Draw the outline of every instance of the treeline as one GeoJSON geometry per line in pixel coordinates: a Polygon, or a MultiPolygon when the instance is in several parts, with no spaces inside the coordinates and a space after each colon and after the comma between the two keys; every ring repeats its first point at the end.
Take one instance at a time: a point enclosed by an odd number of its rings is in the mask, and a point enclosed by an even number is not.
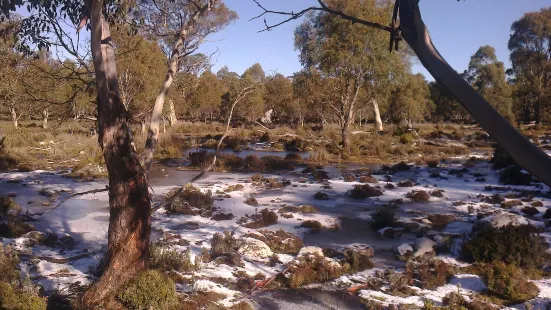
{"type": "MultiPolygon", "coordinates": [[[[209,55],[194,54],[184,58],[175,78],[174,87],[169,94],[164,114],[167,121],[173,122],[179,119],[194,121],[217,121],[226,119],[232,102],[247,85],[253,87],[236,107],[233,116],[235,121],[273,123],[292,125],[339,123],[345,132],[351,124],[377,123],[377,129],[382,130],[386,122],[471,122],[468,113],[437,82],[427,82],[423,75],[411,73],[411,53],[406,49],[389,54],[386,48],[387,39],[384,33],[322,13],[309,17],[295,30],[295,43],[303,69],[291,76],[265,71],[259,63],[254,64],[240,75],[225,67],[213,73],[209,55]],[[340,41],[335,38],[347,38],[340,41]]],[[[465,79],[491,103],[505,117],[511,121],[544,123],[549,121],[549,106],[551,99],[551,56],[550,41],[551,7],[540,11],[526,14],[512,25],[509,46],[512,68],[507,70],[492,46],[481,46],[472,56],[468,68],[462,73],[465,79]]],[[[5,39],[0,44],[0,59],[4,65],[0,69],[0,101],[5,116],[9,116],[16,126],[21,117],[41,120],[46,128],[48,118],[65,119],[95,119],[95,77],[76,60],[58,58],[46,51],[30,56],[17,52],[14,40],[5,39]]],[[[116,46],[121,98],[135,123],[146,123],[165,74],[167,54],[161,43],[151,36],[122,27],[113,30],[116,46]]],[[[342,9],[364,19],[384,22],[391,5],[376,5],[364,5],[354,1],[343,3],[342,9]]],[[[18,21],[13,20],[2,25],[4,35],[18,21]]]]}

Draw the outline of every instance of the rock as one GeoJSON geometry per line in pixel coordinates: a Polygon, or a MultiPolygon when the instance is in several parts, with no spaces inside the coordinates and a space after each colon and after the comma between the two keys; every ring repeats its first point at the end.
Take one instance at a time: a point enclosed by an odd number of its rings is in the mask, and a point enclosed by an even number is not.
{"type": "Polygon", "coordinates": [[[531,207],[524,207],[521,211],[526,214],[533,216],[539,213],[539,210],[537,208],[533,207],[529,206],[531,207]]]}
{"type": "Polygon", "coordinates": [[[417,202],[428,202],[430,198],[429,194],[426,191],[422,190],[414,190],[406,195],[406,197],[411,199],[412,201],[417,202]]]}
{"type": "Polygon", "coordinates": [[[415,251],[413,254],[414,257],[418,257],[423,256],[427,254],[432,255],[430,254],[435,254],[434,249],[435,245],[436,247],[436,242],[430,239],[426,238],[421,238],[416,241],[415,246],[415,251]]]}
{"type": "Polygon", "coordinates": [[[350,195],[352,198],[359,199],[363,199],[371,197],[377,197],[383,195],[383,191],[379,189],[371,186],[367,184],[363,184],[361,185],[355,185],[353,189],[350,191],[350,195]]]}
{"type": "Polygon", "coordinates": [[[359,180],[362,183],[378,183],[378,180],[373,177],[374,176],[368,175],[362,175],[359,180]]]}
{"type": "Polygon", "coordinates": [[[297,256],[298,257],[306,255],[316,255],[322,257],[324,257],[323,249],[319,247],[313,246],[307,246],[302,248],[301,248],[297,256]]]}
{"type": "Polygon", "coordinates": [[[245,204],[256,207],[257,206],[259,205],[257,200],[255,198],[251,197],[245,200],[245,204]]]}
{"type": "Polygon", "coordinates": [[[489,226],[493,228],[498,228],[510,225],[515,226],[525,225],[529,224],[527,220],[522,216],[514,214],[508,213],[501,213],[497,214],[491,215],[490,216],[483,218],[474,224],[473,231],[480,229],[484,227],[489,226]]]}
{"type": "Polygon", "coordinates": [[[384,187],[387,189],[393,189],[396,187],[391,183],[387,183],[384,187]]]}
{"type": "Polygon", "coordinates": [[[361,271],[372,268],[374,266],[370,259],[374,255],[374,251],[370,247],[362,248],[352,247],[354,248],[348,248],[343,251],[346,258],[350,265],[352,270],[357,271],[361,271]]]}
{"type": "Polygon", "coordinates": [[[297,213],[301,211],[300,208],[293,206],[285,206],[278,209],[278,213],[291,213],[289,212],[297,213]]]}
{"type": "Polygon", "coordinates": [[[314,220],[308,220],[303,222],[302,222],[300,226],[299,227],[311,229],[313,231],[319,231],[325,227],[318,221],[314,220]]]}
{"type": "Polygon", "coordinates": [[[356,178],[355,176],[351,174],[348,174],[343,176],[344,178],[344,182],[356,182],[356,178]]]}
{"type": "Polygon", "coordinates": [[[303,213],[318,213],[319,211],[315,206],[311,205],[304,205],[300,206],[300,211],[303,213]]]}
{"type": "Polygon", "coordinates": [[[231,213],[215,213],[211,218],[212,220],[219,221],[230,220],[234,218],[234,215],[231,213]]]}
{"type": "Polygon", "coordinates": [[[380,233],[383,237],[393,239],[399,238],[401,237],[403,232],[403,228],[398,228],[386,227],[380,230],[379,231],[379,235],[380,233]]]}
{"type": "Polygon", "coordinates": [[[484,202],[492,204],[500,204],[504,202],[505,200],[505,198],[500,194],[495,194],[493,195],[488,197],[484,197],[483,200],[484,202]]]}
{"type": "Polygon", "coordinates": [[[410,180],[403,180],[405,181],[401,181],[397,183],[397,186],[400,187],[413,187],[414,185],[414,183],[410,180]]]}
{"type": "Polygon", "coordinates": [[[457,218],[453,215],[449,214],[430,214],[427,218],[433,225],[436,228],[444,228],[451,222],[455,221],[456,219],[457,218]]]}
{"type": "Polygon", "coordinates": [[[22,209],[10,196],[0,196],[0,215],[5,214],[13,216],[18,216],[20,213],[22,209]]]}
{"type": "Polygon", "coordinates": [[[543,216],[541,216],[545,219],[550,219],[551,217],[551,208],[548,208],[545,212],[543,216]]]}
{"type": "Polygon", "coordinates": [[[351,244],[353,245],[349,245],[344,248],[343,251],[345,253],[349,250],[356,251],[354,252],[362,253],[360,254],[367,257],[371,257],[375,255],[374,251],[369,245],[363,244],[351,244]]]}
{"type": "Polygon", "coordinates": [[[442,190],[435,190],[430,193],[430,196],[439,198],[443,198],[444,197],[443,192],[442,190]]]}
{"type": "Polygon", "coordinates": [[[521,206],[524,204],[519,200],[509,200],[501,203],[501,207],[505,209],[510,209],[517,206],[521,206]]]}
{"type": "Polygon", "coordinates": [[[542,201],[535,201],[531,203],[531,206],[536,207],[543,207],[544,205],[542,201]]]}
{"type": "Polygon", "coordinates": [[[321,192],[317,192],[314,196],[315,199],[320,200],[329,200],[329,195],[327,193],[321,192]]]}
{"type": "Polygon", "coordinates": [[[412,255],[414,251],[413,247],[409,244],[401,244],[397,249],[397,251],[398,255],[403,257],[405,256],[412,255]]]}
{"type": "Polygon", "coordinates": [[[238,253],[250,259],[260,258],[265,259],[271,257],[274,253],[266,243],[260,240],[249,237],[245,237],[241,239],[242,241],[242,246],[238,249],[238,253]]]}

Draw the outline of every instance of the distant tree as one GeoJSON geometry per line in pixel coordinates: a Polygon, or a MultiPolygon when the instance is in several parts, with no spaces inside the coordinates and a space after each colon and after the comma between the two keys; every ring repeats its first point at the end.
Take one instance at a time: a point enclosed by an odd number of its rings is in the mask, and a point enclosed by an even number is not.
{"type": "Polygon", "coordinates": [[[198,85],[191,93],[190,98],[191,108],[190,113],[193,118],[202,118],[206,121],[207,119],[210,120],[217,118],[220,113],[221,97],[223,93],[221,81],[211,71],[205,71],[198,80],[198,85]]]}
{"type": "Polygon", "coordinates": [[[513,121],[511,88],[507,81],[503,62],[498,61],[494,48],[490,46],[486,45],[479,48],[475,54],[471,58],[468,69],[464,73],[465,78],[474,88],[478,92],[495,107],[498,112],[511,121],[513,121]]]}
{"type": "MultiPolygon", "coordinates": [[[[262,68],[259,64],[255,64],[247,69],[241,77],[237,87],[234,86],[233,89],[230,89],[230,93],[238,91],[244,88],[244,85],[258,84],[258,87],[255,87],[240,103],[239,109],[234,112],[236,117],[244,119],[249,122],[259,119],[263,116],[265,111],[264,100],[264,95],[265,89],[263,83],[265,76],[264,70],[262,68]]],[[[234,94],[230,94],[230,96],[234,96],[234,94]]]]}
{"type": "Polygon", "coordinates": [[[305,121],[312,122],[318,122],[323,126],[326,122],[329,113],[327,112],[328,108],[326,100],[327,94],[328,91],[319,71],[313,67],[301,70],[293,75],[293,92],[295,104],[301,124],[303,126],[305,121]]]}
{"type": "Polygon", "coordinates": [[[254,81],[259,82],[263,82],[266,77],[266,76],[265,72],[262,67],[259,63],[255,63],[250,67],[243,73],[242,78],[247,76],[253,79],[254,81]]]}
{"type": "Polygon", "coordinates": [[[390,118],[395,122],[399,122],[403,120],[414,122],[424,121],[430,119],[431,114],[434,109],[434,104],[431,99],[429,86],[423,75],[419,73],[417,74],[407,74],[402,85],[401,85],[391,93],[389,107],[386,114],[390,118]]]}
{"type": "MultiPolygon", "coordinates": [[[[319,70],[335,98],[328,102],[341,127],[341,136],[343,148],[346,154],[350,152],[350,126],[353,122],[361,89],[374,80],[380,77],[379,72],[386,69],[382,63],[400,61],[400,53],[388,54],[388,35],[380,31],[357,24],[326,12],[318,12],[308,15],[306,20],[295,30],[295,44],[300,53],[300,60],[304,67],[314,67],[319,70]]],[[[328,6],[346,14],[352,14],[358,18],[383,23],[387,23],[392,10],[391,1],[379,1],[375,0],[357,1],[332,0],[325,2],[328,6]]]]}
{"type": "Polygon", "coordinates": [[[264,84],[265,86],[264,102],[266,111],[267,110],[273,109],[275,118],[280,122],[285,123],[293,123],[299,119],[293,96],[293,85],[290,79],[278,73],[274,76],[267,79],[264,84]]]}
{"type": "Polygon", "coordinates": [[[449,92],[442,86],[436,81],[429,82],[430,96],[432,101],[434,105],[434,110],[431,117],[433,121],[460,122],[462,122],[469,119],[469,114],[449,92]]]}
{"type": "Polygon", "coordinates": [[[522,18],[514,22],[511,27],[512,33],[509,40],[508,45],[510,52],[510,59],[512,63],[512,73],[518,83],[522,83],[517,88],[525,97],[524,105],[525,121],[533,109],[534,116],[533,119],[540,125],[544,118],[544,112],[548,106],[551,98],[551,7],[544,8],[537,12],[526,13],[522,18]]]}

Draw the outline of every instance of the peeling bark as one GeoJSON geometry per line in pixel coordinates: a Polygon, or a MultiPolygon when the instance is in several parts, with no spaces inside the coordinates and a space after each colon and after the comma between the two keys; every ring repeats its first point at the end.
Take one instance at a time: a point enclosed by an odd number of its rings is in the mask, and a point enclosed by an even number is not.
{"type": "Polygon", "coordinates": [[[91,48],[95,70],[98,95],[98,139],[102,149],[109,176],[109,202],[110,212],[108,238],[107,267],[100,279],[87,291],[82,300],[84,309],[92,309],[101,305],[109,309],[116,303],[115,296],[125,283],[148,266],[150,225],[150,198],[145,172],[140,164],[138,155],[134,147],[132,134],[129,125],[128,114],[120,99],[114,49],[112,43],[108,22],[104,19],[102,10],[103,0],[90,0],[89,5],[91,28],[91,48]]]}

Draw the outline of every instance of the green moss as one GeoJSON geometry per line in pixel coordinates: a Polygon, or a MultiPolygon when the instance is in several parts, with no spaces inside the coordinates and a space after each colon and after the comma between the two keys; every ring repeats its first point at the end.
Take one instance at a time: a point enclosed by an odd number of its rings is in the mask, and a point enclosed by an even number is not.
{"type": "Polygon", "coordinates": [[[171,309],[177,304],[178,300],[174,282],[160,273],[159,271],[153,270],[148,270],[143,272],[129,282],[124,289],[118,296],[119,300],[128,308],[133,310],[162,309],[171,309]]]}
{"type": "Polygon", "coordinates": [[[0,309],[7,310],[45,310],[47,306],[46,299],[39,296],[35,293],[20,289],[16,289],[8,283],[0,282],[0,309]]]}

